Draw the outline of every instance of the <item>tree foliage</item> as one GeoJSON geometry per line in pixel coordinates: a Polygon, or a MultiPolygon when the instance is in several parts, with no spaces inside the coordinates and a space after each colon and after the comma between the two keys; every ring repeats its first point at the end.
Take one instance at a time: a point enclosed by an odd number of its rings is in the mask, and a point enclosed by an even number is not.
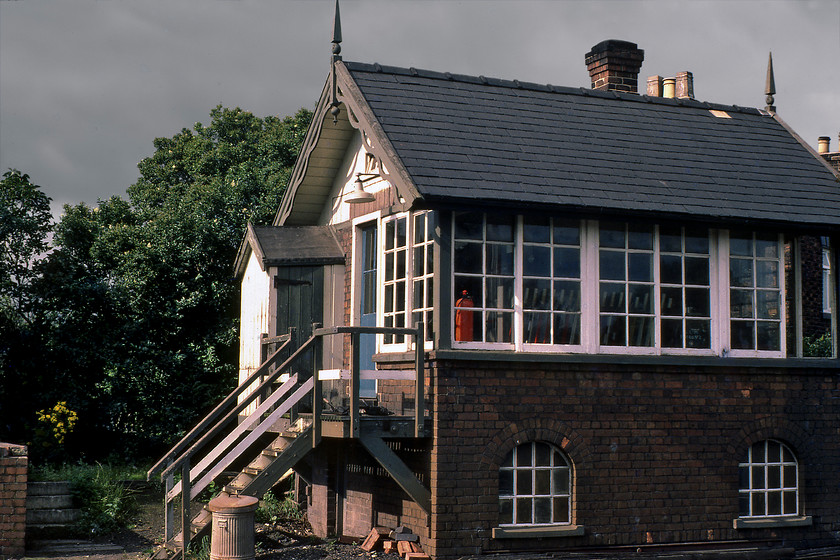
{"type": "MultiPolygon", "coordinates": [[[[141,457],[156,453],[174,440],[236,383],[239,290],[231,269],[247,223],[269,224],[278,206],[312,114],[303,109],[291,118],[257,117],[245,110],[213,108],[209,125],[198,124],[171,137],[154,139],[155,153],[139,162],[140,178],[127,190],[127,199],[113,197],[93,207],[83,204],[67,206],[54,232],[53,249],[37,268],[38,277],[30,283],[39,305],[40,367],[18,361],[23,370],[13,372],[22,385],[49,384],[45,395],[27,395],[26,409],[41,410],[63,399],[79,416],[77,433],[96,434],[96,445],[71,437],[73,452],[96,456],[95,447],[141,457]]],[[[8,397],[0,405],[9,408],[8,397]]]]}

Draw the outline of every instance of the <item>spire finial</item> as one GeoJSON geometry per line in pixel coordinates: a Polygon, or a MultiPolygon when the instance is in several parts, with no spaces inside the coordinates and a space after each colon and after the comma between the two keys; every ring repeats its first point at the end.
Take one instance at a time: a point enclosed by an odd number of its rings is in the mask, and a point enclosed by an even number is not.
{"type": "Polygon", "coordinates": [[[334,25],[332,41],[332,52],[334,59],[340,59],[341,48],[340,43],[342,42],[341,29],[339,5],[339,0],[336,0],[335,4],[334,25]]]}
{"type": "Polygon", "coordinates": [[[774,95],[776,92],[775,87],[772,56],[772,51],[769,54],[765,90],[766,100],[767,106],[764,108],[768,111],[775,112],[777,108],[773,105],[774,101],[774,95]]]}
{"type": "Polygon", "coordinates": [[[343,58],[340,56],[341,48],[340,44],[342,40],[341,31],[339,5],[339,0],[335,0],[335,5],[334,24],[332,42],[332,55],[330,76],[331,80],[331,93],[330,112],[333,117],[334,124],[336,124],[340,113],[339,102],[337,98],[337,88],[335,67],[337,62],[343,58]]]}

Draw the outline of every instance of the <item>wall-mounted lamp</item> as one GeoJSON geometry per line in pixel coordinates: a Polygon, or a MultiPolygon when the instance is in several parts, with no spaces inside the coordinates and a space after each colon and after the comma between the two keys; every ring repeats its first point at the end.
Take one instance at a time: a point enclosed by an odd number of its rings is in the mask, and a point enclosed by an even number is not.
{"type": "Polygon", "coordinates": [[[354,190],[345,197],[345,202],[352,204],[365,203],[375,201],[375,196],[372,194],[364,191],[364,181],[381,176],[378,174],[357,172],[355,181],[354,182],[354,190]],[[364,174],[367,179],[361,179],[364,174]]]}

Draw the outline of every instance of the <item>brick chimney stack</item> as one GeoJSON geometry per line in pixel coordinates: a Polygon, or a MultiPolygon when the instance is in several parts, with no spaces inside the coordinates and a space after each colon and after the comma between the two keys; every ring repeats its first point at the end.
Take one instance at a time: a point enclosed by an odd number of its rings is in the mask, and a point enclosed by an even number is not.
{"type": "Polygon", "coordinates": [[[606,40],[594,46],[585,57],[585,62],[591,78],[591,87],[596,90],[638,93],[638,75],[644,59],[644,51],[638,48],[635,43],[617,40],[606,40]]]}

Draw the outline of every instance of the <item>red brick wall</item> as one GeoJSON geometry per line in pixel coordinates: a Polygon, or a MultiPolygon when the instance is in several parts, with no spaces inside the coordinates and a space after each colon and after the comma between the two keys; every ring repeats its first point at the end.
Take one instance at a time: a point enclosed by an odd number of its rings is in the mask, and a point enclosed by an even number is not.
{"type": "Polygon", "coordinates": [[[28,463],[27,450],[26,446],[0,443],[0,558],[9,558],[22,557],[25,550],[26,500],[26,492],[28,463]]]}
{"type": "Polygon", "coordinates": [[[486,362],[439,362],[436,369],[435,416],[431,474],[434,513],[431,540],[426,550],[441,559],[497,550],[561,549],[570,547],[777,539],[793,545],[840,545],[840,375],[835,371],[724,367],[719,368],[634,366],[604,363],[591,365],[486,362]],[[498,467],[516,444],[536,440],[547,441],[564,450],[575,467],[574,523],[585,527],[584,537],[493,540],[490,534],[498,522],[498,467]],[[805,514],[813,517],[813,526],[799,528],[734,530],[732,523],[738,516],[738,465],[752,443],[770,438],[786,442],[798,456],[801,475],[801,502],[805,514]]]}

